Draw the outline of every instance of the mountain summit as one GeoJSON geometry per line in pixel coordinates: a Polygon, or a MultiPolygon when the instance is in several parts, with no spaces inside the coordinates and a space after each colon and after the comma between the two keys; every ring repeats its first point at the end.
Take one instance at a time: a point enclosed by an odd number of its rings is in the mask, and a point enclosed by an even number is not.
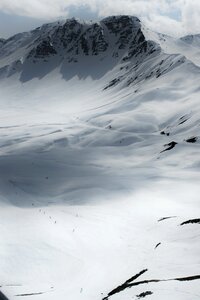
{"type": "Polygon", "coordinates": [[[153,77],[158,77],[184,62],[185,59],[179,55],[165,55],[159,44],[151,40],[144,34],[141,22],[138,18],[129,16],[114,16],[106,18],[99,22],[91,23],[87,23],[81,22],[73,18],[62,22],[58,22],[44,25],[30,32],[19,34],[1,42],[0,47],[0,73],[3,77],[12,75],[16,73],[20,73],[20,80],[24,82],[36,77],[43,77],[56,68],[60,68],[63,77],[67,77],[68,69],[79,68],[78,72],[85,72],[84,76],[95,76],[95,72],[100,77],[118,65],[122,66],[118,77],[111,80],[104,88],[116,85],[126,79],[126,85],[153,77]],[[140,72],[140,68],[142,64],[145,71],[140,72]],[[133,72],[135,76],[129,76],[133,72]],[[73,65],[78,63],[78,67],[73,65]]]}

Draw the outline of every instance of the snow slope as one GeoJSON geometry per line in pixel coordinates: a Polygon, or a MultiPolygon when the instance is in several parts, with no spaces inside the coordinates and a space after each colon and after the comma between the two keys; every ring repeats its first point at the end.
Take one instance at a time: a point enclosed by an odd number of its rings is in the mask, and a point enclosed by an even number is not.
{"type": "Polygon", "coordinates": [[[144,34],[147,39],[150,39],[159,44],[165,52],[165,53],[172,54],[176,54],[178,53],[183,55],[195,64],[195,65],[200,66],[200,35],[198,34],[185,36],[178,39],[167,35],[155,32],[152,32],[150,29],[143,25],[142,30],[144,34]]]}
{"type": "Polygon", "coordinates": [[[0,43],[0,130],[1,134],[0,147],[0,235],[0,280],[1,291],[9,299],[68,299],[72,300],[119,299],[139,299],[144,297],[155,300],[159,299],[194,300],[200,297],[199,279],[200,224],[199,185],[199,123],[200,115],[199,102],[200,80],[198,38],[184,38],[177,40],[152,32],[144,27],[137,18],[128,16],[108,17],[98,23],[86,23],[73,19],[60,23],[47,24],[30,32],[17,35],[0,43]]]}

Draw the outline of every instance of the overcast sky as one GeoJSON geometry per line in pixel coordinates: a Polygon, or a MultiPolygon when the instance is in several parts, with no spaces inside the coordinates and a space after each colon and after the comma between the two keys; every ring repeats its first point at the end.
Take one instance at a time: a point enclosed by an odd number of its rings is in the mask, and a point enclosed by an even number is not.
{"type": "Polygon", "coordinates": [[[100,19],[106,16],[111,15],[125,14],[134,15],[138,17],[147,25],[154,30],[176,36],[179,36],[191,33],[200,33],[200,0],[104,0],[106,1],[100,0],[0,0],[0,37],[8,37],[16,33],[32,29],[44,23],[54,21],[63,18],[69,18],[74,16],[81,19],[100,19]]]}

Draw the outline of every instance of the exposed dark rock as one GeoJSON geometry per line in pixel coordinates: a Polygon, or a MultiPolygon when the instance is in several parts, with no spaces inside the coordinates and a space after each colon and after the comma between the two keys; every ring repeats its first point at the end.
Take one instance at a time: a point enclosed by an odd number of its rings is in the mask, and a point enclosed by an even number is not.
{"type": "Polygon", "coordinates": [[[187,139],[186,138],[186,142],[191,143],[196,143],[198,139],[197,137],[192,137],[187,139]]]}
{"type": "Polygon", "coordinates": [[[3,46],[6,40],[1,38],[0,39],[0,47],[3,46]]]}
{"type": "Polygon", "coordinates": [[[31,51],[28,57],[42,58],[53,55],[57,54],[57,52],[49,40],[45,40],[41,42],[36,48],[31,51]]]}
{"type": "MultiPolygon", "coordinates": [[[[14,43],[17,48],[23,47],[28,49],[23,58],[19,67],[13,66],[13,71],[10,67],[9,72],[17,72],[22,71],[22,77],[24,80],[26,71],[29,66],[30,61],[35,64],[40,62],[44,62],[48,63],[52,56],[56,56],[50,68],[45,66],[42,72],[37,71],[37,66],[33,68],[34,77],[46,75],[49,70],[61,65],[61,72],[64,72],[67,67],[67,63],[77,63],[85,58],[82,56],[102,56],[97,60],[98,68],[101,61],[109,61],[110,57],[111,67],[114,68],[119,59],[120,64],[126,62],[120,69],[125,71],[112,80],[104,89],[114,86],[124,80],[124,86],[139,83],[146,79],[157,78],[165,72],[171,70],[169,66],[172,60],[166,55],[165,59],[158,58],[161,50],[160,46],[154,42],[146,39],[142,30],[141,24],[138,18],[126,15],[124,16],[115,16],[106,18],[97,23],[87,23],[81,22],[75,19],[70,19],[65,22],[56,22],[52,24],[46,24],[28,33],[18,34],[4,42],[6,43],[14,43]],[[157,58],[151,68],[149,67],[148,60],[154,57],[157,58]],[[148,65],[144,72],[141,69],[141,63],[148,65]],[[27,57],[32,59],[26,63],[27,57]]],[[[1,45],[0,52],[4,54],[4,46],[1,45]]],[[[107,70],[106,67],[101,69],[104,74],[107,70]]],[[[2,72],[7,73],[4,69],[2,72]]],[[[4,43],[1,39],[0,43],[4,43]]],[[[180,123],[184,121],[180,119],[180,123]]]]}
{"type": "Polygon", "coordinates": [[[195,275],[193,276],[183,277],[167,279],[155,279],[140,281],[131,283],[128,287],[139,286],[137,285],[152,283],[164,282],[173,281],[187,281],[200,280],[200,275],[195,275]]]}
{"type": "Polygon", "coordinates": [[[195,276],[191,276],[180,278],[176,278],[172,280],[183,281],[190,281],[199,280],[200,279],[200,275],[196,275],[195,276]]]}
{"type": "Polygon", "coordinates": [[[52,38],[57,46],[57,47],[62,46],[65,48],[69,48],[68,49],[69,52],[73,50],[73,45],[77,40],[79,37],[80,36],[83,25],[79,23],[76,19],[72,18],[72,19],[67,20],[65,24],[58,27],[52,36],[52,38]]]}
{"type": "Polygon", "coordinates": [[[80,41],[82,49],[85,55],[89,55],[89,45],[87,39],[83,36],[82,35],[80,41]]]}
{"type": "Polygon", "coordinates": [[[184,120],[182,121],[177,125],[181,125],[184,124],[187,120],[184,120]]]}
{"type": "Polygon", "coordinates": [[[121,285],[109,292],[106,297],[105,297],[101,300],[108,300],[109,298],[109,297],[121,292],[126,289],[129,288],[140,285],[151,283],[165,282],[176,281],[182,281],[180,282],[189,281],[200,280],[200,275],[196,275],[184,277],[180,277],[167,279],[151,279],[139,281],[134,281],[143,274],[149,270],[146,269],[144,270],[143,270],[129,279],[121,285]]]}
{"type": "Polygon", "coordinates": [[[9,300],[4,294],[0,291],[0,300],[9,300]]]}
{"type": "Polygon", "coordinates": [[[154,249],[157,249],[161,244],[162,243],[158,243],[155,247],[154,249]]]}
{"type": "Polygon", "coordinates": [[[177,125],[182,125],[183,124],[188,120],[187,116],[182,116],[179,120],[179,124],[177,125]]]}
{"type": "Polygon", "coordinates": [[[137,35],[135,35],[135,36],[131,42],[129,48],[128,55],[123,58],[124,63],[134,57],[138,58],[141,57],[141,60],[144,54],[146,54],[150,56],[152,54],[156,51],[160,51],[160,48],[154,42],[150,41],[146,41],[144,35],[141,30],[142,29],[138,29],[137,35]]]}
{"type": "Polygon", "coordinates": [[[180,224],[182,227],[182,225],[191,224],[200,224],[200,219],[192,219],[188,220],[180,224]]]}
{"type": "Polygon", "coordinates": [[[169,136],[171,134],[169,132],[161,131],[160,133],[161,135],[165,135],[169,136]]]}
{"type": "Polygon", "coordinates": [[[144,298],[149,295],[152,295],[154,293],[150,291],[145,291],[147,292],[144,292],[136,296],[136,297],[140,299],[140,298],[144,298]]]}
{"type": "Polygon", "coordinates": [[[158,222],[160,222],[168,219],[175,218],[177,217],[175,216],[170,216],[168,217],[164,217],[159,219],[158,222]]]}
{"type": "Polygon", "coordinates": [[[108,47],[108,43],[105,39],[104,32],[103,34],[103,30],[97,23],[96,26],[94,30],[94,34],[90,37],[92,40],[92,53],[93,55],[97,55],[101,53],[106,51],[108,47]]]}
{"type": "Polygon", "coordinates": [[[106,18],[102,21],[107,27],[110,33],[112,33],[116,35],[126,28],[132,28],[132,27],[136,28],[138,27],[140,22],[138,18],[134,17],[129,17],[131,16],[122,15],[124,16],[115,16],[106,18]]]}
{"type": "Polygon", "coordinates": [[[173,141],[169,143],[164,145],[166,147],[168,147],[159,153],[162,153],[169,150],[173,149],[178,143],[173,141]]]}
{"type": "Polygon", "coordinates": [[[145,269],[143,270],[129,279],[121,285],[114,289],[110,292],[108,294],[105,298],[102,299],[105,300],[106,300],[111,296],[120,292],[124,290],[128,287],[129,287],[129,284],[133,281],[135,280],[143,274],[149,270],[145,269]]]}
{"type": "Polygon", "coordinates": [[[114,79],[111,81],[109,83],[104,89],[105,90],[115,85],[119,82],[120,82],[120,78],[115,78],[117,79],[114,79]]]}
{"type": "Polygon", "coordinates": [[[14,295],[17,297],[25,297],[39,295],[44,294],[44,292],[39,292],[37,293],[30,293],[20,294],[14,295]]]}

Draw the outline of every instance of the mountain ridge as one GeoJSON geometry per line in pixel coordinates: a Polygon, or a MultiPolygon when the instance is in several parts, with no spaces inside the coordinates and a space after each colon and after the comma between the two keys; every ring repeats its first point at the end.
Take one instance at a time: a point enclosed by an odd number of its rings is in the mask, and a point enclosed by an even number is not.
{"type": "Polygon", "coordinates": [[[1,77],[11,76],[16,73],[21,73],[20,79],[24,82],[36,77],[43,77],[54,69],[59,67],[64,77],[68,69],[70,64],[74,64],[79,63],[84,60],[88,65],[93,64],[94,68],[101,70],[103,63],[105,66],[102,75],[118,65],[121,65],[120,70],[120,75],[112,79],[104,88],[104,91],[110,87],[118,85],[125,77],[129,77],[125,85],[129,85],[136,80],[139,81],[153,77],[158,77],[185,62],[186,58],[180,54],[165,54],[160,44],[146,37],[140,21],[137,17],[120,15],[122,16],[113,16],[105,18],[98,22],[90,23],[81,22],[74,18],[61,22],[56,22],[43,25],[29,32],[18,34],[4,41],[0,49],[0,71],[1,77]],[[129,74],[133,67],[136,69],[135,76],[130,78],[129,74]],[[143,63],[142,74],[140,71],[140,67],[143,63]],[[129,72],[124,72],[125,68],[129,72]],[[34,70],[32,75],[30,70],[34,70]]]}

